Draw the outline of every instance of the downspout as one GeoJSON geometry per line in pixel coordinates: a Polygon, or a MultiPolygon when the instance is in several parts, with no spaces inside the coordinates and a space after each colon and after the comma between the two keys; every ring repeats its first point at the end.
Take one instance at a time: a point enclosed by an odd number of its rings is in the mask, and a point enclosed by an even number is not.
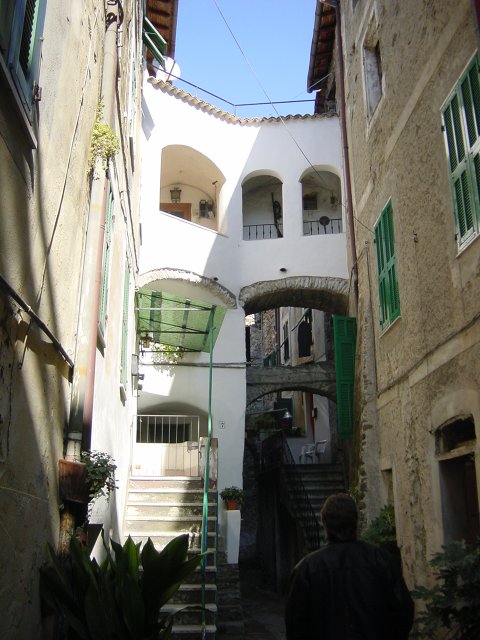
{"type": "MultiPolygon", "coordinates": [[[[103,169],[99,167],[102,159],[98,159],[94,171],[96,175],[92,182],[91,195],[88,216],[88,222],[77,335],[77,348],[68,433],[67,438],[67,458],[78,459],[81,449],[90,449],[92,422],[99,302],[100,294],[108,180],[103,169]]],[[[103,104],[105,122],[113,128],[117,63],[118,3],[107,0],[105,4],[106,29],[105,34],[104,55],[101,84],[101,99],[103,104]]]]}
{"type": "Polygon", "coordinates": [[[357,258],[352,196],[350,166],[348,141],[346,121],[344,68],[343,47],[341,28],[340,0],[320,0],[323,4],[327,4],[335,9],[336,17],[336,37],[338,57],[337,63],[338,65],[337,74],[338,84],[340,91],[339,102],[340,100],[340,118],[344,159],[345,175],[345,183],[347,202],[347,223],[349,231],[350,249],[352,264],[352,272],[354,291],[355,315],[358,307],[358,277],[357,258]]]}

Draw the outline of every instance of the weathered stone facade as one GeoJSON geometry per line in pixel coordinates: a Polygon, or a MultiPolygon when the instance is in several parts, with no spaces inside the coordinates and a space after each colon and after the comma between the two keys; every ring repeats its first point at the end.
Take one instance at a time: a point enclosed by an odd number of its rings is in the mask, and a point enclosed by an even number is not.
{"type": "MultiPolygon", "coordinates": [[[[429,579],[428,559],[453,537],[465,537],[468,528],[457,523],[470,517],[478,524],[477,480],[461,481],[459,467],[479,447],[474,440],[448,451],[439,447],[442,426],[466,419],[476,425],[480,424],[480,248],[477,230],[470,243],[459,250],[442,121],[442,108],[476,52],[475,18],[470,1],[450,2],[373,0],[356,3],[342,3],[342,27],[345,65],[346,115],[350,152],[359,286],[355,423],[356,484],[367,521],[376,516],[380,507],[389,500],[394,500],[398,539],[409,584],[429,579]],[[392,208],[400,313],[388,326],[380,324],[378,272],[374,229],[388,202],[392,208]],[[368,47],[375,47],[380,76],[380,93],[373,102],[365,59],[368,47]],[[463,504],[473,491],[476,513],[466,514],[463,504]],[[452,491],[457,495],[457,507],[448,504],[446,496],[452,491]]],[[[480,466],[476,455],[476,478],[480,477],[480,466]]]]}

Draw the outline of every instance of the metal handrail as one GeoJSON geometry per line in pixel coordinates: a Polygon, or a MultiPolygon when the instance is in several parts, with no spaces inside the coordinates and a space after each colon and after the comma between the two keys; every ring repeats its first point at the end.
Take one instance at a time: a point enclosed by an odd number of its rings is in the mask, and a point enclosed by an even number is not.
{"type": "Polygon", "coordinates": [[[319,548],[321,544],[321,526],[311,504],[309,497],[297,468],[286,438],[283,432],[278,432],[269,437],[262,442],[262,468],[267,469],[278,465],[284,470],[288,466],[289,481],[285,483],[295,517],[298,519],[303,529],[309,550],[314,550],[319,548]]]}
{"type": "Polygon", "coordinates": [[[340,218],[330,218],[327,216],[323,216],[316,220],[303,220],[303,234],[307,236],[318,235],[323,235],[338,234],[343,232],[342,219],[340,218]]]}
{"type": "Polygon", "coordinates": [[[243,225],[244,236],[243,239],[246,240],[273,239],[281,238],[283,233],[282,227],[282,223],[267,223],[263,224],[259,224],[243,225]]]}

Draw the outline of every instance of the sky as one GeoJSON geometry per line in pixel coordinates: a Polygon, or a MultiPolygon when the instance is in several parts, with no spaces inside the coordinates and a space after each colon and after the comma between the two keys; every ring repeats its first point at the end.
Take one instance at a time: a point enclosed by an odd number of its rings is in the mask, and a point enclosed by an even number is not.
{"type": "Polygon", "coordinates": [[[179,0],[175,54],[175,59],[180,68],[180,78],[218,96],[214,97],[181,81],[174,81],[175,85],[222,109],[243,117],[268,117],[280,115],[313,113],[315,94],[306,92],[308,70],[315,15],[316,0],[179,0]],[[275,105],[278,115],[272,105],[243,107],[229,105],[228,102],[238,105],[242,103],[264,102],[273,101],[300,100],[313,100],[309,102],[275,105]]]}

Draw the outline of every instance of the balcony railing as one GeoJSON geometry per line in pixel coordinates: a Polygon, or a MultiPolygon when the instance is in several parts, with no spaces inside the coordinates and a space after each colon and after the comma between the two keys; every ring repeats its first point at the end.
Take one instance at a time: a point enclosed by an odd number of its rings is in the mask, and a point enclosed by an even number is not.
{"type": "Polygon", "coordinates": [[[269,223],[271,224],[263,224],[243,225],[243,240],[249,240],[274,239],[283,237],[283,229],[281,223],[277,224],[269,223]]]}
{"type": "Polygon", "coordinates": [[[307,236],[318,235],[334,234],[343,233],[342,218],[331,218],[327,216],[322,216],[317,220],[303,220],[303,234],[307,236]]]}

